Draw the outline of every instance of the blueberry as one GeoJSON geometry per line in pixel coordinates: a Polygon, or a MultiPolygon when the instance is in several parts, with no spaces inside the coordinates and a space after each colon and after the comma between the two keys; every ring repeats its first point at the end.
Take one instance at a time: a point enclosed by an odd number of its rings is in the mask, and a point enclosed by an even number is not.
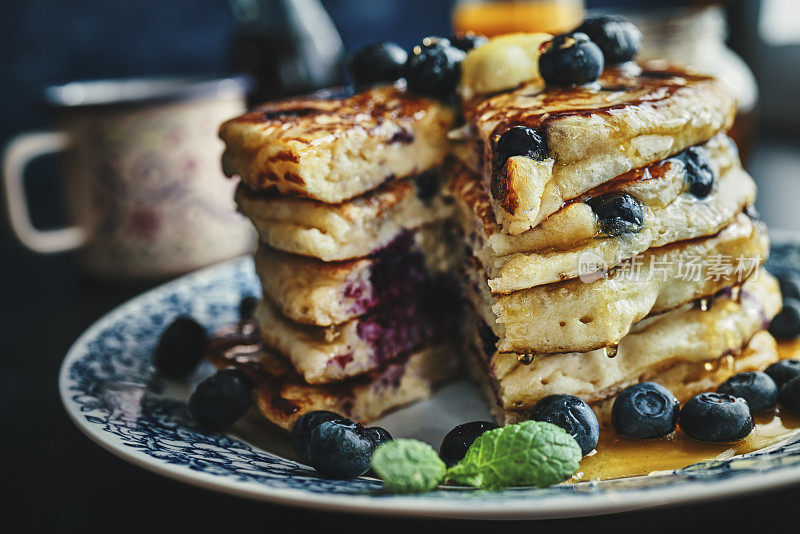
{"type": "Polygon", "coordinates": [[[690,437],[701,442],[726,443],[739,441],[747,437],[752,430],[754,425],[751,410],[745,399],[722,393],[707,392],[698,394],[689,400],[680,411],[679,422],[680,428],[690,437]]]}
{"type": "Polygon", "coordinates": [[[382,444],[393,440],[393,438],[389,432],[381,427],[369,427],[365,428],[363,432],[366,437],[372,441],[374,446],[376,447],[382,444]]]}
{"type": "Polygon", "coordinates": [[[773,318],[769,326],[769,331],[777,340],[787,340],[796,338],[800,333],[800,300],[789,298],[784,298],[782,310],[773,318]]]}
{"type": "Polygon", "coordinates": [[[257,297],[250,295],[242,298],[239,305],[239,315],[241,321],[247,321],[253,318],[254,314],[258,301],[257,297]]]}
{"type": "Polygon", "coordinates": [[[779,277],[780,288],[783,298],[791,298],[800,300],[800,277],[799,275],[792,273],[785,276],[779,277]]]}
{"type": "Polygon", "coordinates": [[[587,18],[575,31],[584,33],[601,49],[606,65],[612,65],[622,63],[634,59],[641,49],[642,43],[642,35],[639,29],[632,23],[618,16],[605,15],[587,18]]]}
{"type": "Polygon", "coordinates": [[[756,412],[770,410],[776,405],[778,396],[778,389],[772,378],[768,375],[762,372],[742,372],[731,377],[725,382],[718,387],[717,392],[726,394],[745,399],[750,407],[751,411],[756,412]]]}
{"type": "Polygon", "coordinates": [[[453,46],[465,52],[468,52],[473,49],[485,44],[489,41],[485,36],[469,31],[467,32],[462,32],[452,35],[449,40],[453,46]]]}
{"type": "Polygon", "coordinates": [[[552,423],[562,428],[574,438],[581,448],[583,456],[587,454],[596,447],[599,437],[599,423],[597,417],[587,403],[578,397],[571,395],[558,394],[545,397],[538,402],[530,416],[532,420],[552,423]]]}
{"type": "Polygon", "coordinates": [[[627,193],[608,193],[586,200],[586,202],[596,214],[601,231],[609,236],[616,236],[628,233],[636,233],[642,229],[644,221],[644,210],[640,201],[635,197],[627,193]]]}
{"type": "Polygon", "coordinates": [[[200,382],[191,395],[189,401],[189,411],[194,418],[201,426],[210,430],[221,431],[231,426],[247,412],[252,402],[252,396],[253,384],[247,375],[239,369],[230,368],[218,371],[213,375],[200,382]]]}
{"type": "Polygon", "coordinates": [[[545,136],[541,131],[531,128],[523,126],[515,126],[505,131],[500,137],[496,143],[495,148],[495,159],[497,168],[501,168],[509,158],[516,156],[521,156],[540,161],[545,160],[548,156],[548,150],[545,136]]]}
{"type": "Polygon", "coordinates": [[[185,378],[195,369],[200,360],[207,341],[207,335],[203,327],[193,319],[185,316],[178,318],[168,326],[162,334],[153,356],[153,364],[160,373],[168,377],[178,379],[185,378]]]}
{"type": "Polygon", "coordinates": [[[685,179],[689,193],[698,198],[705,198],[712,192],[715,182],[715,177],[713,168],[711,162],[711,158],[707,150],[701,147],[690,147],[674,157],[684,163],[685,173],[685,179]]]}
{"type": "Polygon", "coordinates": [[[780,404],[784,407],[795,412],[800,412],[800,376],[796,376],[787,382],[780,388],[779,397],[780,404]]]}
{"type": "Polygon", "coordinates": [[[309,462],[318,472],[327,477],[343,479],[355,478],[365,473],[369,468],[371,457],[375,447],[373,442],[366,434],[362,426],[346,421],[324,421],[311,430],[307,449],[309,462]]]}
{"type": "Polygon", "coordinates": [[[311,431],[322,423],[329,421],[335,421],[350,424],[354,423],[351,420],[339,414],[329,411],[313,411],[302,415],[297,419],[292,428],[291,433],[291,439],[293,448],[296,454],[304,461],[308,461],[308,454],[307,452],[311,431]]]}
{"type": "Polygon", "coordinates": [[[459,462],[465,455],[467,451],[474,441],[481,435],[487,431],[499,428],[496,423],[485,421],[475,421],[458,425],[445,436],[440,446],[439,455],[447,466],[452,466],[459,462]]]}
{"type": "Polygon", "coordinates": [[[461,63],[465,56],[465,52],[451,45],[448,39],[438,39],[428,38],[420,45],[415,47],[405,66],[405,74],[409,89],[413,92],[424,96],[447,101],[455,99],[455,91],[460,79],[461,63]]]}
{"type": "Polygon", "coordinates": [[[357,87],[362,88],[384,83],[394,82],[403,76],[403,69],[407,59],[407,52],[395,43],[384,41],[364,47],[347,59],[347,69],[349,77],[357,87]]]}
{"type": "Polygon", "coordinates": [[[599,47],[584,33],[577,32],[558,36],[543,45],[543,50],[540,56],[539,63],[540,74],[548,86],[567,86],[582,85],[596,81],[604,69],[604,62],[603,55],[599,47]]]}
{"type": "Polygon", "coordinates": [[[800,360],[794,359],[787,359],[776,362],[765,369],[765,373],[772,378],[779,390],[783,385],[797,376],[800,376],[800,360]]]}
{"type": "Polygon", "coordinates": [[[675,429],[678,418],[679,408],[679,403],[677,399],[668,389],[661,385],[653,382],[642,382],[625,388],[615,399],[612,409],[612,424],[618,434],[629,438],[642,439],[656,438],[668,435],[675,429]]]}

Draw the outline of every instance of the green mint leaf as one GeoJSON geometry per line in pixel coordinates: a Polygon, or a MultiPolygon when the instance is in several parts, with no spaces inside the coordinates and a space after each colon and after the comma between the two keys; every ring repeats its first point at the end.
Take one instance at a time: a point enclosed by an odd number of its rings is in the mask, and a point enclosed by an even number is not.
{"type": "Polygon", "coordinates": [[[397,439],[385,443],[376,448],[371,459],[371,467],[384,482],[385,486],[389,491],[397,493],[418,493],[432,490],[442,482],[446,471],[446,466],[432,447],[425,443],[416,440],[406,439],[397,439]]]}
{"type": "Polygon", "coordinates": [[[450,481],[467,485],[492,489],[514,486],[535,486],[544,487],[564,481],[577,471],[582,457],[581,450],[575,440],[561,428],[551,423],[532,421],[526,421],[486,432],[475,440],[462,460],[448,470],[446,478],[450,481]]]}

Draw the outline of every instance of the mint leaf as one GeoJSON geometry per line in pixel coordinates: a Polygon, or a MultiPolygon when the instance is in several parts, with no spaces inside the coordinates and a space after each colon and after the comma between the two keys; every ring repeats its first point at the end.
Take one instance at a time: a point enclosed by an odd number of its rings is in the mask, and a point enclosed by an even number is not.
{"type": "Polygon", "coordinates": [[[425,443],[416,440],[406,439],[397,439],[385,443],[376,448],[372,456],[371,463],[372,468],[384,482],[386,488],[390,491],[397,493],[412,493],[430,491],[440,484],[444,477],[446,470],[446,466],[432,447],[425,443]]]}
{"type": "Polygon", "coordinates": [[[494,489],[512,486],[535,486],[544,487],[564,481],[577,471],[582,457],[581,450],[575,440],[561,428],[551,423],[532,421],[527,421],[486,432],[476,439],[462,460],[448,470],[446,478],[450,481],[462,484],[490,489],[494,489]]]}

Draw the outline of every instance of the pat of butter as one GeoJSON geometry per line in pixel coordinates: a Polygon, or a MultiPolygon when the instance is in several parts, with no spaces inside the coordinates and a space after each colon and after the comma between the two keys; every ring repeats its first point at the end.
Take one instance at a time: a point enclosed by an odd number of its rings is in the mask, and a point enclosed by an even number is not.
{"type": "Polygon", "coordinates": [[[460,92],[463,98],[467,100],[477,95],[488,94],[515,88],[525,82],[541,79],[538,66],[540,45],[553,38],[551,34],[543,33],[516,33],[493,38],[483,45],[470,51],[462,64],[462,70],[460,92]]]}

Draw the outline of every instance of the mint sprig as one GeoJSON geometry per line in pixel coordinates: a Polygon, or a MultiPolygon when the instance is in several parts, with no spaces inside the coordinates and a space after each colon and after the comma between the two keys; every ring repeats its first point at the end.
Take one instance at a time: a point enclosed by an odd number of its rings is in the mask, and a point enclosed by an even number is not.
{"type": "Polygon", "coordinates": [[[533,421],[526,421],[486,432],[477,438],[459,463],[447,469],[432,448],[428,445],[415,440],[394,440],[378,447],[372,457],[372,467],[385,484],[389,491],[406,493],[428,491],[445,481],[489,489],[496,489],[513,486],[535,486],[544,487],[564,481],[577,471],[582,457],[581,450],[575,440],[561,428],[550,423],[533,421]]]}
{"type": "Polygon", "coordinates": [[[551,423],[532,421],[527,421],[520,423],[489,431],[478,437],[460,462],[447,471],[447,480],[458,483],[490,489],[494,489],[513,486],[533,486],[544,487],[564,481],[577,471],[582,457],[581,450],[574,439],[561,428],[551,423]]]}
{"type": "Polygon", "coordinates": [[[447,468],[434,449],[427,444],[416,440],[406,439],[399,439],[386,442],[375,449],[371,461],[371,467],[383,481],[388,490],[397,493],[415,493],[433,490],[443,480],[447,468]]]}

